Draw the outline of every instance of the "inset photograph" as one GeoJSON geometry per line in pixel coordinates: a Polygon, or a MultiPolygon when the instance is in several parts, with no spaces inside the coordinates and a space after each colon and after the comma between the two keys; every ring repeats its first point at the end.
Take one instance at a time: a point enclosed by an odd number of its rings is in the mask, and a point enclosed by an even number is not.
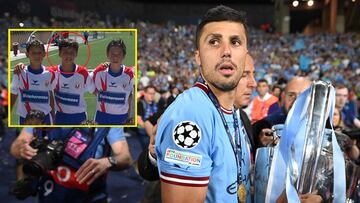
{"type": "Polygon", "coordinates": [[[8,55],[9,67],[8,75],[10,103],[9,108],[9,127],[31,126],[58,127],[88,126],[105,127],[121,126],[126,127],[134,127],[138,124],[135,118],[136,113],[137,87],[136,75],[137,71],[137,29],[131,29],[9,29],[8,35],[9,39],[8,55]]]}

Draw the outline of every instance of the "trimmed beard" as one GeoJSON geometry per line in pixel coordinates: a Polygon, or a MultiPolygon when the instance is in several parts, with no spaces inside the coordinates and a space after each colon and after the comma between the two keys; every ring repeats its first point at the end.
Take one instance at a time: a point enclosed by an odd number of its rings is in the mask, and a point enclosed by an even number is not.
{"type": "Polygon", "coordinates": [[[223,84],[219,84],[211,82],[208,82],[216,88],[224,92],[228,92],[232,91],[236,88],[239,81],[234,81],[227,83],[223,84]]]}

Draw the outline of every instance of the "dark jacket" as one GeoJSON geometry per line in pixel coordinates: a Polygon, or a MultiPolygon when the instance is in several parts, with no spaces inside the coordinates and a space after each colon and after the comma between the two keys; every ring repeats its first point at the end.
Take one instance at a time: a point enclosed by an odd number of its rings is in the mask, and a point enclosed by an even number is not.
{"type": "Polygon", "coordinates": [[[252,154],[255,154],[255,149],[256,151],[254,139],[252,126],[250,121],[246,113],[241,109],[240,110],[240,118],[244,126],[246,132],[250,141],[251,146],[251,150],[252,154]]]}

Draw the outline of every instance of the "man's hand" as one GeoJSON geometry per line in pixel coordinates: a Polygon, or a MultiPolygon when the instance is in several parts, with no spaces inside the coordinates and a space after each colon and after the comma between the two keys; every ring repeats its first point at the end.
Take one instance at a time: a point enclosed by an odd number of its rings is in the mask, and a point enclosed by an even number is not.
{"type": "Polygon", "coordinates": [[[287,192],[283,191],[276,201],[276,203],[288,203],[286,193],[287,192]]]}
{"type": "Polygon", "coordinates": [[[125,122],[125,124],[134,124],[134,118],[132,117],[128,117],[125,122]]]}
{"type": "Polygon", "coordinates": [[[35,138],[29,138],[31,137],[24,139],[20,140],[20,157],[25,159],[29,160],[36,155],[38,150],[31,147],[30,144],[30,142],[35,138]]]}
{"type": "Polygon", "coordinates": [[[304,195],[299,195],[299,196],[301,203],[322,203],[323,201],[321,196],[320,195],[312,194],[306,194],[304,195]]]}
{"type": "Polygon", "coordinates": [[[22,63],[18,63],[14,68],[14,74],[20,74],[22,70],[24,70],[26,66],[26,65],[22,63]]]}
{"type": "MultiPolygon", "coordinates": [[[[312,193],[314,194],[299,194],[299,198],[301,203],[322,203],[323,201],[321,196],[313,193],[317,193],[317,191],[316,191],[312,193]]],[[[284,190],[281,195],[280,195],[276,201],[276,203],[285,203],[289,202],[287,200],[286,192],[284,190]]]]}
{"type": "Polygon", "coordinates": [[[157,130],[157,123],[153,128],[152,132],[150,136],[150,142],[148,147],[149,151],[152,156],[152,157],[156,158],[155,147],[156,132],[157,130]]]}
{"type": "Polygon", "coordinates": [[[110,62],[105,62],[101,64],[107,68],[110,68],[110,62]]]}
{"type": "Polygon", "coordinates": [[[105,158],[97,159],[90,158],[79,168],[75,175],[77,179],[77,181],[81,184],[85,182],[89,185],[93,183],[96,179],[106,173],[111,166],[111,164],[106,156],[105,158]]]}
{"type": "Polygon", "coordinates": [[[277,139],[279,138],[274,139],[274,135],[272,130],[268,128],[263,128],[265,129],[262,129],[259,135],[259,140],[262,146],[267,146],[272,143],[277,144],[279,140],[277,139]]]}

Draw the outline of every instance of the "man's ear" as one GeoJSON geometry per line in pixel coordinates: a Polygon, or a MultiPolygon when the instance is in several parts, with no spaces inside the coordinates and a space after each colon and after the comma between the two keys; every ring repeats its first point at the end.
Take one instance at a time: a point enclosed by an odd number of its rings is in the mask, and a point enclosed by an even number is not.
{"type": "Polygon", "coordinates": [[[201,62],[199,50],[196,50],[194,55],[195,59],[195,62],[200,66],[201,66],[201,62]]]}

